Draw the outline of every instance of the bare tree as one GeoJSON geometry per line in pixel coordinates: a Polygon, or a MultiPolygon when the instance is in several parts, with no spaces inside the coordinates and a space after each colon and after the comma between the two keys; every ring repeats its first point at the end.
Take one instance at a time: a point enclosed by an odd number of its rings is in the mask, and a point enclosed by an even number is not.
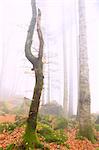
{"type": "Polygon", "coordinates": [[[29,149],[29,147],[33,149],[34,148],[39,144],[36,133],[37,120],[37,116],[39,107],[41,94],[43,87],[43,77],[44,79],[43,72],[43,64],[42,60],[43,54],[43,49],[44,43],[42,34],[40,24],[41,16],[41,12],[39,8],[38,11],[38,16],[37,18],[36,4],[35,0],[31,0],[32,14],[32,18],[29,27],[27,35],[27,37],[25,45],[25,55],[30,62],[32,63],[34,72],[35,72],[35,86],[32,100],[29,112],[29,115],[27,120],[27,124],[25,132],[24,139],[25,145],[26,143],[28,147],[29,149]],[[32,54],[31,49],[32,44],[32,40],[34,32],[36,22],[37,20],[37,31],[39,42],[39,48],[38,57],[36,57],[32,54]]]}

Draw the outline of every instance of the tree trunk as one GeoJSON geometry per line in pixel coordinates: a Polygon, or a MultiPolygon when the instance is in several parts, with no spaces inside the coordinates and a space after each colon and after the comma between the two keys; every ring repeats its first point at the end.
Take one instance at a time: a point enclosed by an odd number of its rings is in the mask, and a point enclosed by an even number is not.
{"type": "MultiPolygon", "coordinates": [[[[64,90],[63,95],[63,103],[64,117],[67,118],[68,116],[68,90],[67,75],[67,58],[66,54],[67,56],[66,51],[67,47],[66,46],[66,28],[65,30],[66,26],[66,23],[64,19],[63,17],[63,21],[64,21],[63,24],[63,63],[64,67],[63,65],[64,71],[64,88],[63,92],[64,90]]],[[[63,7],[63,16],[64,18],[65,12],[65,8],[64,10],[65,6],[64,8],[65,4],[63,3],[64,4],[63,7]]]]}
{"type": "MultiPolygon", "coordinates": [[[[71,117],[73,116],[73,77],[72,74],[73,76],[72,72],[73,74],[72,68],[73,70],[72,66],[73,62],[72,63],[72,59],[71,60],[70,64],[70,68],[69,72],[70,70],[69,77],[69,107],[68,116],[71,117]]],[[[71,52],[71,59],[72,58],[72,53],[71,52]]],[[[72,51],[72,50],[71,49],[71,51],[72,51]]]]}
{"type": "Polygon", "coordinates": [[[36,134],[37,118],[38,111],[39,107],[41,94],[43,87],[43,64],[41,60],[40,60],[38,64],[36,69],[35,70],[35,75],[36,81],[35,85],[34,92],[30,108],[28,120],[27,118],[27,125],[25,133],[25,143],[28,143],[28,147],[34,148],[39,146],[39,142],[36,134]]]}
{"type": "Polygon", "coordinates": [[[72,18],[73,14],[73,6],[72,9],[70,16],[70,36],[71,34],[70,39],[70,51],[69,56],[70,54],[69,59],[69,105],[68,116],[71,118],[73,115],[73,66],[74,68],[73,63],[73,55],[74,47],[72,46],[73,44],[73,24],[72,26],[73,22],[73,16],[72,18]]]}
{"type": "Polygon", "coordinates": [[[85,7],[84,0],[79,0],[79,102],[78,107],[79,105],[78,111],[79,127],[79,131],[80,135],[85,137],[92,141],[93,141],[94,138],[91,124],[90,106],[91,101],[90,98],[89,79],[89,75],[88,60],[87,43],[86,29],[85,14],[85,7]]]}
{"type": "Polygon", "coordinates": [[[26,149],[30,149],[29,148],[33,149],[41,145],[38,140],[36,133],[37,119],[38,112],[40,101],[41,94],[43,87],[43,64],[42,60],[43,54],[43,47],[44,43],[42,34],[40,24],[41,16],[41,12],[39,8],[38,11],[38,18],[36,15],[36,5],[35,0],[31,0],[32,12],[32,17],[29,28],[27,35],[27,37],[25,45],[25,54],[28,60],[32,63],[34,72],[35,72],[35,85],[34,92],[30,108],[29,113],[28,119],[27,120],[27,124],[24,136],[23,142],[25,146],[26,149]],[[34,56],[31,52],[31,48],[33,35],[35,27],[36,21],[37,19],[37,31],[39,42],[39,47],[38,58],[34,56]]]}

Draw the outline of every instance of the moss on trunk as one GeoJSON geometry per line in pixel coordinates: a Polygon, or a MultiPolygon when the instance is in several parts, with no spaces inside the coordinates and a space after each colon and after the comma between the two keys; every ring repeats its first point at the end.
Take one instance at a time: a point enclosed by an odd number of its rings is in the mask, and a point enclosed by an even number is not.
{"type": "Polygon", "coordinates": [[[37,120],[38,111],[39,107],[41,94],[43,86],[43,64],[42,60],[43,54],[43,44],[44,46],[43,36],[41,30],[40,22],[41,20],[41,12],[39,8],[38,11],[38,16],[36,16],[37,12],[36,11],[36,4],[35,0],[31,0],[32,14],[32,16],[28,31],[25,46],[25,55],[30,62],[32,63],[34,72],[35,72],[35,86],[32,100],[30,108],[29,115],[27,120],[27,124],[24,136],[23,137],[23,143],[25,146],[27,150],[29,149],[33,149],[41,145],[40,143],[39,145],[39,140],[38,140],[36,132],[37,120]],[[34,32],[34,28],[37,20],[37,31],[39,42],[39,48],[38,57],[36,57],[32,54],[31,50],[32,40],[34,32]]]}
{"type": "Polygon", "coordinates": [[[43,64],[41,60],[39,60],[38,63],[37,67],[35,69],[35,79],[36,77],[34,92],[30,108],[29,115],[27,120],[27,124],[24,136],[23,137],[23,142],[26,148],[31,148],[33,149],[39,147],[41,148],[42,147],[42,143],[41,145],[40,142],[38,139],[36,131],[37,122],[38,108],[39,110],[40,99],[43,86],[43,64]]]}
{"type": "Polygon", "coordinates": [[[78,135],[84,137],[85,137],[93,143],[95,143],[95,138],[92,126],[87,124],[88,125],[82,126],[84,127],[80,126],[79,129],[78,135]]]}
{"type": "Polygon", "coordinates": [[[35,129],[33,132],[33,128],[32,128],[28,126],[27,126],[24,137],[24,144],[27,149],[32,148],[33,150],[36,146],[36,144],[37,146],[39,142],[37,136],[35,129]],[[31,135],[31,133],[32,133],[32,134],[31,135]]]}

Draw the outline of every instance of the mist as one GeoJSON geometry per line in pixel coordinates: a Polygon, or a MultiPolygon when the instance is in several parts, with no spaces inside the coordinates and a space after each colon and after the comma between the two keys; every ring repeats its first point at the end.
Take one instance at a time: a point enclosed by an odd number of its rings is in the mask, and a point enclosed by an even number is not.
{"type": "MultiPolygon", "coordinates": [[[[66,50],[67,72],[67,76],[68,98],[69,100],[69,93],[71,93],[69,86],[70,80],[71,79],[73,106],[73,110],[76,115],[77,108],[77,97],[78,92],[77,88],[78,86],[77,65],[78,39],[79,35],[78,28],[79,30],[78,19],[78,8],[76,0],[71,0],[67,1],[63,0],[55,1],[57,0],[42,0],[41,2],[37,1],[37,7],[41,9],[42,15],[42,20],[41,24],[44,37],[44,59],[46,62],[44,65],[44,86],[43,95],[44,103],[47,103],[48,99],[50,98],[50,101],[56,101],[63,106],[63,101],[64,89],[63,91],[64,83],[64,78],[63,55],[63,25],[65,25],[66,41],[66,50]],[[47,96],[50,89],[50,96],[47,96]],[[49,83],[49,88],[47,87],[49,83]]],[[[6,101],[11,100],[15,101],[16,99],[20,101],[25,97],[32,99],[33,89],[35,82],[34,74],[31,70],[32,66],[25,57],[24,49],[25,43],[28,27],[31,17],[31,12],[30,1],[26,0],[17,1],[9,0],[0,1],[0,62],[0,101],[6,101]]],[[[99,85],[99,66],[98,68],[99,60],[99,41],[98,43],[99,35],[99,18],[98,20],[99,12],[99,6],[98,1],[91,1],[87,0],[86,3],[87,40],[87,44],[89,57],[90,86],[92,103],[91,104],[91,109],[92,113],[99,113],[99,91],[98,93],[99,85]]],[[[33,39],[34,43],[33,47],[38,48],[36,31],[33,39]]]]}

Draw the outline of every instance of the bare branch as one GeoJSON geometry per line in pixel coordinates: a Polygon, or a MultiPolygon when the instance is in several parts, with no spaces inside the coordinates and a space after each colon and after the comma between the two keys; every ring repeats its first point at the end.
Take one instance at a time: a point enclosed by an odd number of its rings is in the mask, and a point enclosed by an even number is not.
{"type": "Polygon", "coordinates": [[[40,9],[38,9],[38,13],[37,24],[37,31],[40,44],[39,45],[39,52],[38,57],[42,59],[43,55],[43,50],[44,42],[42,33],[40,24],[41,18],[41,13],[40,9]]]}
{"type": "Polygon", "coordinates": [[[31,0],[32,13],[32,17],[29,27],[26,40],[25,47],[25,55],[30,62],[31,62],[34,66],[37,59],[31,52],[31,48],[33,35],[35,27],[36,21],[37,12],[36,9],[36,5],[35,0],[31,0]]]}

